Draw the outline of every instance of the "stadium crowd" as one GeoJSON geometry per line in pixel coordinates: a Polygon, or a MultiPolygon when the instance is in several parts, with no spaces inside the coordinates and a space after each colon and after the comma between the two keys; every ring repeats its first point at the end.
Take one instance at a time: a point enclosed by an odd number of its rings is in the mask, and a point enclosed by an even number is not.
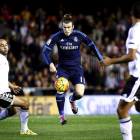
{"type": "MultiPolygon", "coordinates": [[[[51,37],[51,35],[61,30],[63,16],[66,12],[66,9],[60,2],[58,11],[56,11],[56,15],[50,15],[42,8],[38,8],[33,14],[30,10],[30,6],[29,8],[26,4],[24,9],[21,9],[20,14],[12,13],[11,7],[6,4],[2,5],[0,9],[0,25],[6,27],[4,34],[0,38],[4,39],[8,42],[9,50],[8,58],[10,67],[9,78],[12,83],[16,84],[22,87],[49,87],[53,88],[55,78],[55,74],[49,73],[49,68],[46,64],[42,56],[42,50],[45,45],[47,40],[51,37]],[[20,34],[20,38],[18,40],[16,36],[18,32],[20,34]]],[[[103,56],[108,56],[112,58],[122,56],[125,52],[125,43],[129,28],[131,27],[131,23],[130,16],[122,12],[121,7],[117,7],[116,12],[111,12],[105,7],[102,11],[98,11],[89,15],[85,15],[84,13],[80,13],[76,15],[72,13],[75,28],[85,33],[92,39],[103,56]]],[[[92,52],[85,44],[81,44],[82,62],[86,82],[86,86],[88,89],[93,88],[95,89],[95,93],[100,94],[120,94],[121,90],[124,86],[125,82],[129,75],[127,64],[119,64],[110,66],[105,69],[100,68],[98,63],[94,64],[94,61],[91,62],[88,58],[92,58],[95,56],[92,52]]],[[[56,66],[58,57],[57,52],[57,46],[55,46],[53,50],[50,54],[50,56],[53,61],[56,66]]],[[[70,89],[73,90],[72,84],[70,82],[70,89]]]]}

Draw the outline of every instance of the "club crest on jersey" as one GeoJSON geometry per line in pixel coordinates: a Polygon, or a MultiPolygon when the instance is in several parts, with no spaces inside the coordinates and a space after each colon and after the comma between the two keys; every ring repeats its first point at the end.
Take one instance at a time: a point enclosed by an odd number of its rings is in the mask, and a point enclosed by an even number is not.
{"type": "Polygon", "coordinates": [[[46,44],[49,45],[51,43],[51,39],[49,39],[46,44]]]}
{"type": "Polygon", "coordinates": [[[77,42],[78,41],[77,37],[74,37],[74,41],[77,42]]]}

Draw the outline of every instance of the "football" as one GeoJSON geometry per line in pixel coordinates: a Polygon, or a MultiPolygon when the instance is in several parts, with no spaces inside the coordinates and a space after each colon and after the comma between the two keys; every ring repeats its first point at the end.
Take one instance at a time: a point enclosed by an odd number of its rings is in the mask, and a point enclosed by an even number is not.
{"type": "Polygon", "coordinates": [[[56,90],[62,92],[63,92],[67,91],[69,87],[69,83],[67,79],[63,77],[58,77],[60,78],[56,79],[55,84],[56,85],[54,85],[56,90]]]}

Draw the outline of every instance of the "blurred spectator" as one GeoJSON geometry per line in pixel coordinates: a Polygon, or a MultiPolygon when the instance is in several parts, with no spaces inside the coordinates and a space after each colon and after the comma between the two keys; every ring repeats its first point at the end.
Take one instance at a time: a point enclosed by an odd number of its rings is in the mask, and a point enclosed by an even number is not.
{"type": "Polygon", "coordinates": [[[92,30],[93,34],[93,41],[98,40],[100,42],[102,42],[103,32],[100,28],[98,23],[97,25],[96,23],[95,27],[96,28],[92,30]]]}
{"type": "Polygon", "coordinates": [[[31,11],[30,13],[28,5],[25,5],[25,9],[21,11],[21,15],[20,13],[22,21],[24,22],[24,20],[27,24],[28,23],[31,17],[31,11]]]}
{"type": "Polygon", "coordinates": [[[116,94],[117,88],[119,85],[116,79],[115,78],[114,74],[115,73],[111,72],[110,73],[106,78],[105,82],[105,86],[109,89],[109,93],[112,94],[116,94]]]}
{"type": "Polygon", "coordinates": [[[22,26],[20,28],[20,32],[21,36],[25,38],[27,34],[28,30],[28,28],[25,22],[23,22],[22,26]]]}
{"type": "Polygon", "coordinates": [[[11,10],[5,2],[1,8],[1,13],[4,18],[4,20],[9,20],[9,15],[10,17],[11,10]]]}
{"type": "Polygon", "coordinates": [[[118,53],[118,47],[116,45],[114,40],[110,42],[112,43],[108,45],[107,48],[107,55],[112,58],[112,57],[116,57],[118,53]]]}
{"type": "Polygon", "coordinates": [[[17,32],[19,32],[20,27],[20,23],[17,15],[13,15],[13,16],[9,21],[8,23],[9,27],[17,32]]]}

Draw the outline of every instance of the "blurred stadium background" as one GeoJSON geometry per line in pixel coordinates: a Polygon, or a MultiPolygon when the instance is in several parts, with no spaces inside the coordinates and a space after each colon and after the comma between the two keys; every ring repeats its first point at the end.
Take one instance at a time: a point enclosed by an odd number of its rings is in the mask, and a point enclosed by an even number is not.
{"type": "MultiPolygon", "coordinates": [[[[54,96],[56,92],[54,86],[55,74],[50,73],[48,68],[42,56],[42,50],[46,42],[51,35],[61,30],[61,22],[64,14],[71,13],[74,20],[75,28],[87,34],[94,42],[101,53],[112,58],[122,56],[125,52],[125,42],[129,28],[131,27],[131,23],[130,12],[133,2],[117,1],[104,1],[106,2],[99,1],[84,1],[79,3],[72,1],[44,1],[34,2],[28,1],[28,4],[24,1],[15,2],[11,1],[7,2],[1,2],[0,11],[0,38],[7,40],[9,47],[9,51],[8,58],[10,67],[9,80],[14,84],[16,84],[22,87],[22,89],[19,95],[26,99],[30,104],[30,114],[58,114],[54,96]]],[[[78,115],[107,114],[116,114],[116,110],[119,99],[119,95],[121,92],[129,75],[127,64],[120,64],[112,65],[104,69],[100,68],[98,61],[91,51],[85,44],[81,44],[82,62],[86,83],[85,97],[78,102],[79,108],[78,115]]],[[[70,87],[66,94],[66,115],[73,115],[69,107],[68,97],[74,90],[73,86],[70,82],[70,87]]],[[[51,50],[50,56],[56,66],[58,57],[57,52],[57,46],[55,46],[52,52],[51,50]]],[[[135,114],[137,113],[133,107],[130,113],[135,114]]]]}

